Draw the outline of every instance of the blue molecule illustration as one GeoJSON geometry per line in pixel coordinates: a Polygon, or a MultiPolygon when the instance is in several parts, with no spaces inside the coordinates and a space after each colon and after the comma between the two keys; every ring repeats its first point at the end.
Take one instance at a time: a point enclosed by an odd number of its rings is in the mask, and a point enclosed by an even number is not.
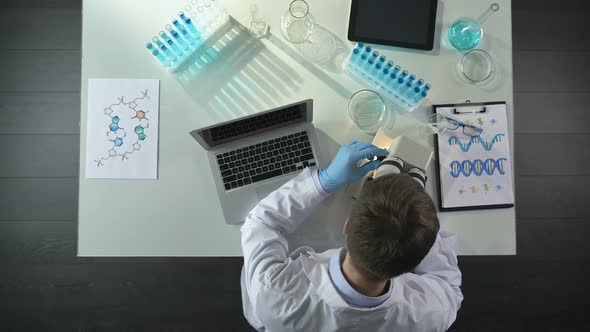
{"type": "Polygon", "coordinates": [[[108,127],[112,130],[110,131],[117,131],[119,128],[118,124],[114,123],[113,123],[108,127]]]}
{"type": "Polygon", "coordinates": [[[114,140],[114,144],[119,147],[120,146],[124,145],[123,144],[123,140],[121,138],[117,138],[114,140]]]}
{"type": "Polygon", "coordinates": [[[144,129],[142,126],[136,126],[135,129],[135,133],[139,135],[139,134],[143,133],[144,129]]]}
{"type": "Polygon", "coordinates": [[[118,116],[114,116],[112,119],[112,123],[117,124],[119,123],[120,119],[118,116]]]}

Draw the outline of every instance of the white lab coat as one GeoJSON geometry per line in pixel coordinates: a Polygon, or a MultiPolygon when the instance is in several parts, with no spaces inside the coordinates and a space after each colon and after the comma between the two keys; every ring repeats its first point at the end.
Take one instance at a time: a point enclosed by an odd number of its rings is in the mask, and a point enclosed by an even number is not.
{"type": "Polygon", "coordinates": [[[338,249],[317,253],[307,247],[299,248],[290,254],[285,234],[293,232],[324,197],[317,189],[313,181],[310,169],[305,169],[302,173],[262,200],[249,214],[241,229],[244,260],[241,281],[244,314],[249,323],[259,331],[365,331],[369,332],[388,331],[444,331],[454,322],[463,297],[460,289],[461,274],[457,266],[454,238],[440,233],[430,252],[414,271],[392,279],[393,289],[391,296],[382,304],[374,308],[364,309],[351,306],[343,300],[333,285],[328,272],[329,259],[338,249]]]}

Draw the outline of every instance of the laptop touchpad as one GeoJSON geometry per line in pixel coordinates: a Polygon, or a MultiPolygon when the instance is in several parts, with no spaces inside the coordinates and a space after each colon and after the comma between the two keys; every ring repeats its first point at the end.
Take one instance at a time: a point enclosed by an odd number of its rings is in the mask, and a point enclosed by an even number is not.
{"type": "Polygon", "coordinates": [[[256,188],[256,192],[258,197],[260,200],[264,198],[274,191],[280,187],[280,184],[274,183],[266,185],[256,188]]]}

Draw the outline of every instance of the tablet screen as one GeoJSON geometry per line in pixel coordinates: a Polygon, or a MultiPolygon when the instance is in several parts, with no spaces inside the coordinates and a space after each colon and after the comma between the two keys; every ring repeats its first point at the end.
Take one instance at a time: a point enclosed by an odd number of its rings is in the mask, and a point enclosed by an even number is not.
{"type": "Polygon", "coordinates": [[[436,11],[437,0],[352,0],[352,5],[349,29],[349,40],[364,41],[397,46],[425,49],[432,49],[436,11]]]}

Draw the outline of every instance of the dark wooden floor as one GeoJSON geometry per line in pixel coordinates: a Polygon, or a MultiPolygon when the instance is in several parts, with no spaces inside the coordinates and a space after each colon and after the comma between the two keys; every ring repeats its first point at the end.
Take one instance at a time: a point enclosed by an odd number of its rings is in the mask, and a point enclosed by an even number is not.
{"type": "MultiPolygon", "coordinates": [[[[0,329],[73,330],[176,330],[225,331],[250,330],[242,317],[239,287],[240,258],[153,259],[76,259],[76,230],[78,170],[81,12],[79,0],[9,0],[0,2],[0,262],[0,329]]],[[[547,331],[590,330],[590,316],[585,312],[590,306],[590,189],[590,148],[590,78],[590,37],[587,26],[590,16],[590,3],[583,0],[513,0],[513,27],[516,133],[517,239],[518,255],[514,257],[461,257],[460,262],[464,275],[464,303],[453,331],[547,331]]]]}

